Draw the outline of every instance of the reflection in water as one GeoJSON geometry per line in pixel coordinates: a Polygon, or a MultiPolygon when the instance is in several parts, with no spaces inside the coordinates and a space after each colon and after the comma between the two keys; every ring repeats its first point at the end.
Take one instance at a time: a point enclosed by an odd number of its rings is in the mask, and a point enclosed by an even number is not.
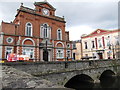
{"type": "Polygon", "coordinates": [[[112,90],[110,89],[115,90],[120,90],[120,76],[114,76],[112,77],[107,77],[106,79],[106,77],[99,82],[101,83],[94,83],[86,81],[78,82],[80,80],[76,79],[78,80],[73,82],[75,83],[67,84],[71,86],[67,86],[67,88],[71,88],[77,90],[84,90],[84,87],[86,90],[86,88],[90,90],[112,90]]]}
{"type": "Polygon", "coordinates": [[[70,88],[78,90],[80,90],[87,87],[88,88],[90,89],[88,90],[92,90],[92,89],[94,86],[94,80],[90,77],[88,75],[82,74],[81,75],[77,75],[70,79],[65,85],[66,88],[70,88]]]}
{"type": "Polygon", "coordinates": [[[110,76],[112,77],[107,77],[103,78],[100,82],[101,87],[104,88],[114,88],[116,83],[116,77],[114,76],[110,76]]]}

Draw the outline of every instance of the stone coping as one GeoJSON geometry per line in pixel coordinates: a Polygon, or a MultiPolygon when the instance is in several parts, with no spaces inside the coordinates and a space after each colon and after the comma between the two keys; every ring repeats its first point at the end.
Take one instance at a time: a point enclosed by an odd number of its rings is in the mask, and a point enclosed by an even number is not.
{"type": "MultiPolygon", "coordinates": [[[[82,60],[72,61],[55,61],[43,62],[44,61],[38,62],[5,62],[0,64],[3,65],[10,65],[8,66],[17,65],[30,65],[43,64],[59,64],[72,63],[84,63],[95,62],[108,61],[113,61],[115,60],[107,59],[103,59],[101,60],[86,60],[80,61],[82,60]]],[[[118,61],[118,60],[117,59],[117,61],[118,61]]]]}

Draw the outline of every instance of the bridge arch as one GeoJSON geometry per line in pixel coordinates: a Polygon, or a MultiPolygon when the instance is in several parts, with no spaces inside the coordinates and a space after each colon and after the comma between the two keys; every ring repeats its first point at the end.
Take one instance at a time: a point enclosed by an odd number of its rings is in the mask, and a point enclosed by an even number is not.
{"type": "Polygon", "coordinates": [[[104,88],[108,87],[106,88],[110,87],[113,87],[115,82],[116,82],[116,78],[117,78],[115,73],[111,70],[109,69],[110,70],[105,70],[101,75],[99,79],[100,81],[100,85],[104,88]]]}
{"type": "Polygon", "coordinates": [[[68,82],[63,86],[65,87],[75,89],[84,88],[89,87],[87,88],[92,88],[94,85],[94,80],[89,76],[85,74],[81,74],[73,76],[70,80],[69,78],[68,82]]]}

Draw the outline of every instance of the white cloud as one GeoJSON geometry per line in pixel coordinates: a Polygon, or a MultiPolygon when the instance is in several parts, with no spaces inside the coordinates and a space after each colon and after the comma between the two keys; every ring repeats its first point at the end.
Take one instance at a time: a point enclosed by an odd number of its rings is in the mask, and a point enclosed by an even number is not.
{"type": "Polygon", "coordinates": [[[69,31],[70,36],[70,40],[80,40],[82,34],[89,34],[89,33],[94,31],[95,29],[92,28],[88,26],[82,25],[84,26],[76,26],[68,28],[67,27],[67,31],[69,31]]]}
{"type": "MultiPolygon", "coordinates": [[[[70,40],[79,40],[82,34],[88,34],[95,30],[99,28],[102,29],[108,29],[117,28],[118,24],[117,20],[119,19],[117,17],[118,13],[118,9],[117,11],[118,5],[118,0],[114,0],[114,1],[116,3],[111,3],[113,0],[112,1],[110,0],[111,2],[107,2],[108,0],[104,0],[105,1],[101,3],[97,3],[100,1],[100,2],[103,1],[103,0],[84,0],[84,3],[83,0],[48,0],[47,1],[56,8],[56,15],[62,17],[60,16],[65,16],[66,24],[66,30],[69,31],[70,31],[70,40]],[[62,3],[57,3],[60,2],[62,3]],[[76,3],[71,3],[74,2],[76,3]]],[[[34,8],[33,2],[37,1],[38,2],[45,1],[43,0],[0,0],[0,23],[3,19],[3,21],[11,22],[10,21],[14,20],[15,15],[16,13],[16,9],[18,9],[20,5],[21,2],[23,2],[25,7],[27,7],[35,9],[34,8]]]]}

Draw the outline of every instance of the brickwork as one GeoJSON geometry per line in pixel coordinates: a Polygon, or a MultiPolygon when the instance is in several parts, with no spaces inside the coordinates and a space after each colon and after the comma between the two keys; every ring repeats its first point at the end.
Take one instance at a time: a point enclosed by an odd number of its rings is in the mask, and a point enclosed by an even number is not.
{"type": "MultiPolygon", "coordinates": [[[[1,29],[0,34],[3,35],[3,42],[1,45],[3,49],[2,53],[3,51],[2,57],[0,57],[0,58],[5,60],[6,59],[5,56],[6,51],[5,50],[6,46],[10,46],[14,48],[13,49],[12,52],[20,54],[23,54],[23,50],[25,46],[29,48],[34,48],[34,58],[31,59],[37,61],[44,61],[40,59],[44,58],[43,57],[43,55],[42,55],[45,48],[45,40],[46,41],[50,42],[51,46],[47,45],[50,57],[49,55],[49,61],[56,61],[60,60],[64,61],[67,56],[66,55],[67,44],[65,43],[69,43],[72,44],[70,40],[69,42],[69,32],[66,32],[65,29],[65,22],[64,18],[63,18],[56,16],[55,15],[55,11],[56,9],[47,2],[36,2],[35,4],[34,2],[35,8],[36,9],[31,9],[22,5],[20,7],[18,10],[16,15],[14,21],[10,23],[4,22],[1,23],[1,29]],[[62,47],[64,56],[63,57],[58,59],[56,56],[58,54],[56,54],[57,49],[61,48],[60,45],[62,43],[64,47],[62,47]],[[46,27],[50,30],[48,31],[47,32],[47,36],[50,36],[45,38],[41,36],[43,36],[45,35],[42,28],[45,24],[49,25],[46,27]],[[26,35],[28,31],[25,30],[28,30],[27,23],[31,24],[31,35],[27,36],[26,35]],[[57,30],[60,29],[61,31],[61,38],[62,39],[58,40],[58,34],[57,30]],[[49,15],[44,15],[43,12],[44,12],[43,9],[45,9],[49,10],[49,15]],[[13,40],[13,42],[9,43],[7,42],[7,38],[12,38],[13,40]],[[44,44],[44,46],[41,47],[40,44],[44,44]],[[56,44],[56,43],[61,43],[57,45],[56,44]],[[20,50],[17,50],[18,49],[20,50]]],[[[71,52],[72,53],[72,47],[69,48],[69,49],[71,52]]],[[[72,54],[71,56],[70,60],[72,60],[72,54]]]]}

